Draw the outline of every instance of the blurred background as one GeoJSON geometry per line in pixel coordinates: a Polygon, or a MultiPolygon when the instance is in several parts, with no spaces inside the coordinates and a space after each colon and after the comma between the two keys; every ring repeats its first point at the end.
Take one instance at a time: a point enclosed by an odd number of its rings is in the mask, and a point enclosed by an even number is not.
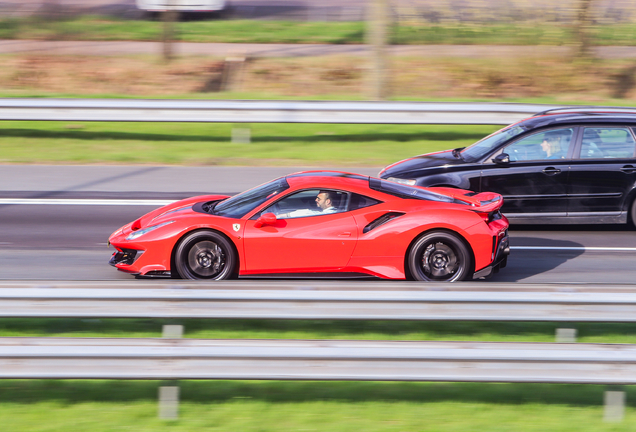
{"type": "MultiPolygon", "coordinates": [[[[151,0],[0,0],[0,97],[335,100],[478,101],[631,106],[636,96],[636,2],[625,0],[236,0],[223,1],[151,0]]],[[[636,390],[628,386],[626,415],[621,423],[603,423],[603,385],[582,385],[459,383],[182,381],[179,421],[157,420],[157,381],[81,381],[5,380],[0,382],[0,429],[8,431],[222,430],[259,431],[303,430],[428,431],[629,431],[635,423],[636,390]]],[[[346,167],[370,174],[392,162],[421,153],[469,145],[500,127],[496,125],[384,125],[159,123],[3,121],[0,127],[0,191],[5,198],[140,198],[182,198],[195,193],[235,192],[298,167],[346,167]],[[237,129],[243,130],[243,139],[232,139],[237,129]],[[70,169],[68,165],[88,165],[88,169],[70,169]],[[171,171],[158,165],[173,165],[180,170],[171,171]]],[[[0,280],[40,278],[45,285],[53,279],[132,280],[106,265],[111,252],[104,243],[113,230],[148,211],[149,207],[78,207],[0,205],[0,280]]],[[[373,322],[253,320],[184,320],[186,337],[496,341],[503,342],[554,342],[556,323],[442,322],[373,322]]],[[[5,319],[0,320],[0,336],[160,337],[164,320],[5,319]]],[[[580,343],[635,343],[633,324],[577,324],[580,343]]],[[[561,253],[546,258],[551,267],[510,274],[513,282],[537,275],[540,281],[555,282],[549,270],[577,257],[561,253]]],[[[567,236],[579,241],[578,231],[562,233],[558,230],[512,232],[544,241],[567,236]]],[[[612,235],[628,243],[633,233],[592,228],[590,236],[602,243],[612,235]]],[[[597,267],[570,271],[563,276],[585,282],[597,267]]],[[[618,270],[604,264],[603,258],[595,261],[606,273],[593,273],[598,279],[618,270]]]]}
{"type": "Polygon", "coordinates": [[[146,97],[177,96],[198,97],[456,100],[527,100],[562,103],[618,103],[636,96],[634,85],[636,66],[636,4],[626,0],[567,0],[562,2],[507,0],[352,0],[347,2],[298,0],[214,0],[193,2],[189,0],[70,0],[27,1],[9,0],[0,3],[0,51],[5,54],[0,75],[0,91],[7,95],[120,95],[146,97]],[[177,13],[160,13],[172,1],[177,13]],[[197,8],[218,9],[211,12],[192,12],[197,8]],[[161,46],[138,42],[157,42],[161,46]]]}

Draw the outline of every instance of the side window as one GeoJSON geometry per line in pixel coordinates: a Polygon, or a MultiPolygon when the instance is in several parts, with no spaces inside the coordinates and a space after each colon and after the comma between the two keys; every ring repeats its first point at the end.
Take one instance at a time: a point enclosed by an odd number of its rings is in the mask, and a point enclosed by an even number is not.
{"type": "Polygon", "coordinates": [[[382,202],[375,199],[365,196],[353,193],[350,195],[349,210],[355,210],[367,207],[378,204],[382,202]]]}
{"type": "Polygon", "coordinates": [[[349,194],[345,192],[325,189],[312,189],[295,193],[278,201],[261,212],[264,213],[271,212],[276,215],[278,219],[283,219],[323,215],[337,213],[346,211],[349,199],[349,194]]]}
{"type": "Polygon", "coordinates": [[[530,135],[513,143],[505,148],[503,152],[508,154],[511,161],[525,161],[555,159],[563,159],[567,157],[568,151],[572,142],[573,128],[567,128],[565,129],[554,129],[530,135]]]}
{"type": "Polygon", "coordinates": [[[636,145],[634,138],[628,128],[585,128],[582,141],[580,156],[581,159],[600,158],[626,158],[633,157],[636,145]]]}

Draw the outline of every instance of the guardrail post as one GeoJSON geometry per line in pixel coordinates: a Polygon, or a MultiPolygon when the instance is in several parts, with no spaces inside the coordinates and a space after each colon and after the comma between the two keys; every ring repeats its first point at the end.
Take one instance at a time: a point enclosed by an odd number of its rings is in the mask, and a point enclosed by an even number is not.
{"type": "Polygon", "coordinates": [[[238,91],[241,89],[246,65],[246,57],[229,57],[225,59],[222,73],[221,82],[221,91],[238,91]]]}
{"type": "Polygon", "coordinates": [[[230,141],[235,144],[249,144],[251,141],[251,129],[248,127],[233,127],[231,132],[232,136],[230,141]]]}
{"type": "Polygon", "coordinates": [[[175,1],[173,0],[169,0],[166,2],[167,8],[163,13],[162,47],[163,49],[163,58],[166,63],[172,60],[174,56],[174,51],[173,40],[175,36],[175,21],[177,20],[178,12],[174,9],[175,1]]]}
{"type": "Polygon", "coordinates": [[[577,330],[574,328],[556,328],[556,343],[575,343],[577,336],[577,330]]]}
{"type": "Polygon", "coordinates": [[[613,391],[605,391],[604,398],[604,422],[619,422],[623,420],[624,416],[624,412],[626,395],[624,391],[612,390],[613,391]]]}
{"type": "Polygon", "coordinates": [[[387,98],[388,94],[389,71],[387,46],[389,37],[390,17],[390,12],[388,0],[372,0],[368,3],[367,20],[367,42],[371,47],[371,64],[369,80],[369,93],[372,100],[383,100],[387,98]]]}
{"type": "Polygon", "coordinates": [[[158,415],[160,419],[165,419],[169,420],[174,419],[178,419],[179,390],[178,385],[159,386],[159,413],[158,415]]]}
{"type": "MultiPolygon", "coordinates": [[[[172,380],[159,387],[159,396],[158,417],[161,419],[178,419],[179,393],[178,381],[172,380]]],[[[183,325],[164,325],[162,337],[164,338],[177,339],[183,337],[183,325]]]]}

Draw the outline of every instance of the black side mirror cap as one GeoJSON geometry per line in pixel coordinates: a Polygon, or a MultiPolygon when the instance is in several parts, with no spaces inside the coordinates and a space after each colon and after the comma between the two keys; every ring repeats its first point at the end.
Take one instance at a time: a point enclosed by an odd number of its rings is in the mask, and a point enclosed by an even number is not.
{"type": "Polygon", "coordinates": [[[506,164],[510,163],[510,158],[508,154],[506,153],[501,153],[492,159],[493,162],[497,164],[506,164]]]}

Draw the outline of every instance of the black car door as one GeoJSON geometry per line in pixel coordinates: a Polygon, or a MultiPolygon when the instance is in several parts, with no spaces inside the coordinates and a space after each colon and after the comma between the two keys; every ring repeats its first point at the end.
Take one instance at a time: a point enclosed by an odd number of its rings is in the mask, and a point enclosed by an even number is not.
{"type": "Polygon", "coordinates": [[[636,160],[635,156],[636,142],[632,130],[627,127],[605,126],[584,127],[581,144],[577,146],[570,170],[568,193],[568,216],[591,216],[616,215],[621,211],[626,194],[636,182],[636,160]]]}
{"type": "Polygon", "coordinates": [[[498,192],[504,196],[504,204],[502,211],[507,214],[525,215],[531,217],[534,213],[542,216],[563,217],[567,216],[567,190],[570,159],[576,128],[561,128],[541,131],[524,137],[506,146],[498,152],[508,154],[509,161],[494,162],[492,157],[483,163],[480,190],[498,192]]]}

